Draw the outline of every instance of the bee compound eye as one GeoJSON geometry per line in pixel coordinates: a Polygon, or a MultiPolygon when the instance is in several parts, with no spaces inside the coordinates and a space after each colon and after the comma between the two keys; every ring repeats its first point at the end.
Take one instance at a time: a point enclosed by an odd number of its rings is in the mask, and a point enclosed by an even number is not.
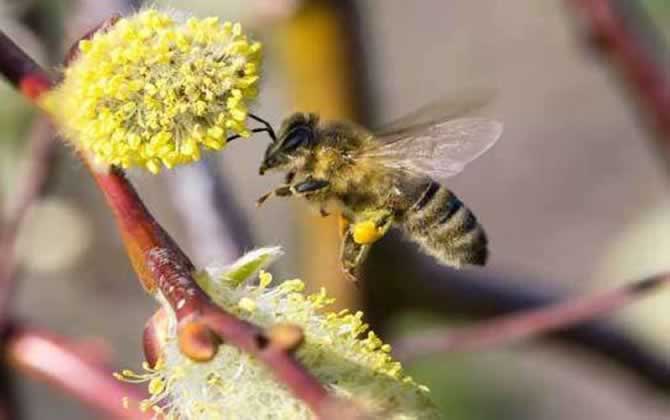
{"type": "Polygon", "coordinates": [[[295,150],[301,146],[307,145],[311,141],[312,135],[312,131],[308,128],[303,126],[299,126],[291,130],[288,134],[282,146],[282,151],[286,152],[290,152],[295,150]]]}

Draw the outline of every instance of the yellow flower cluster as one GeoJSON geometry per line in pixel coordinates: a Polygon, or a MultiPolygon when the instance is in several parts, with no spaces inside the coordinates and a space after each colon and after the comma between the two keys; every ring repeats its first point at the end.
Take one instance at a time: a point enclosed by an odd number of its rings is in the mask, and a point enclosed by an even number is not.
{"type": "Polygon", "coordinates": [[[221,23],[217,18],[195,19],[179,22],[167,14],[154,10],[147,10],[120,20],[111,28],[79,43],[80,53],[65,71],[63,82],[43,100],[45,108],[54,115],[67,137],[79,148],[92,153],[99,161],[124,167],[143,166],[155,174],[162,168],[199,160],[202,147],[219,151],[224,146],[228,135],[238,134],[247,138],[250,133],[246,126],[248,103],[257,96],[261,51],[260,43],[250,41],[239,24],[221,23]]]}
{"type": "MultiPolygon", "coordinates": [[[[334,301],[323,292],[308,296],[303,293],[304,283],[299,280],[290,280],[272,287],[272,275],[261,271],[257,285],[250,282],[251,277],[280,253],[276,247],[253,251],[229,268],[201,273],[198,280],[201,285],[219,305],[241,318],[265,327],[284,322],[300,325],[305,332],[305,341],[296,356],[316,377],[338,396],[353,399],[373,415],[392,420],[427,419],[439,418],[437,411],[427,396],[428,391],[403,373],[400,363],[393,360],[390,354],[391,348],[377,337],[362,320],[362,312],[322,313],[323,308],[334,301]]],[[[138,374],[125,370],[117,377],[134,382],[147,382],[151,397],[140,405],[145,410],[152,409],[169,419],[251,419],[266,418],[289,419],[311,419],[314,415],[282,385],[277,383],[272,374],[254,358],[232,346],[222,344],[215,359],[206,363],[193,362],[181,354],[177,346],[174,315],[170,315],[167,337],[160,360],[155,367],[144,366],[145,373],[138,374]]]]}

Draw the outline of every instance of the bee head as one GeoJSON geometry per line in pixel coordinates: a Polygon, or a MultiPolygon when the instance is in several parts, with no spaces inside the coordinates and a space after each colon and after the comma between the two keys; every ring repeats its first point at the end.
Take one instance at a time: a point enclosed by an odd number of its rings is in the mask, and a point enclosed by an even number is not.
{"type": "Polygon", "coordinates": [[[270,144],[265,152],[265,156],[260,168],[259,172],[262,176],[266,171],[282,169],[287,169],[294,162],[296,157],[301,156],[309,148],[314,145],[316,136],[315,130],[318,123],[318,116],[315,114],[310,114],[296,113],[285,120],[282,124],[277,136],[277,139],[270,144]]]}

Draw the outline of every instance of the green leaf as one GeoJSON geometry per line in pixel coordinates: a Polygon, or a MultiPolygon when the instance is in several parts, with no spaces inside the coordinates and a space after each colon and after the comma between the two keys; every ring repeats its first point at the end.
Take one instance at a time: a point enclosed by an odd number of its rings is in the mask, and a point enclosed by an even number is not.
{"type": "Polygon", "coordinates": [[[228,282],[235,286],[239,285],[250,278],[254,276],[261,270],[267,267],[283,254],[280,247],[265,247],[257,249],[246,254],[230,266],[223,269],[223,273],[214,277],[228,282]]]}

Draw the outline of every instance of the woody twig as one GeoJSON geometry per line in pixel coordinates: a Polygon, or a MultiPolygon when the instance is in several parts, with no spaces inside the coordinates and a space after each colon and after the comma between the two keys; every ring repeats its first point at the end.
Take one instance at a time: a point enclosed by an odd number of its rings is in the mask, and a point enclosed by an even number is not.
{"type": "MultiPolygon", "coordinates": [[[[186,255],[149,212],[121,169],[113,166],[101,168],[91,163],[85,154],[80,154],[104,195],[114,215],[132,264],[144,288],[151,294],[160,293],[171,305],[179,321],[179,342],[183,353],[195,360],[206,361],[214,357],[221,342],[237,346],[255,356],[272,370],[279,381],[283,383],[316,414],[326,418],[333,412],[334,399],[326,390],[294,357],[294,352],[300,344],[300,339],[289,343],[275,331],[266,331],[252,324],[234,317],[215,304],[197,284],[193,278],[194,266],[186,255]]],[[[0,33],[0,49],[3,53],[0,63],[0,72],[25,95],[35,102],[53,86],[52,78],[6,36],[0,33]]]]}

